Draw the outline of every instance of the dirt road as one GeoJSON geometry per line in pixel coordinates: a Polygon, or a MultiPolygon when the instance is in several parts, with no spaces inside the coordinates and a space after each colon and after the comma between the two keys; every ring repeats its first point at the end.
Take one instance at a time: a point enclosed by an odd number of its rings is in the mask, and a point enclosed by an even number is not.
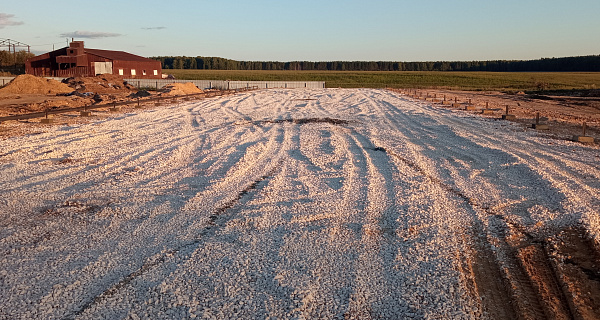
{"type": "Polygon", "coordinates": [[[456,110],[440,108],[384,90],[356,89],[282,90],[254,92],[141,111],[83,124],[48,127],[44,133],[6,139],[0,146],[0,318],[98,319],[103,318],[246,318],[310,319],[491,318],[593,318],[600,315],[597,243],[600,236],[600,152],[598,147],[554,139],[513,123],[478,117],[456,110]]]}

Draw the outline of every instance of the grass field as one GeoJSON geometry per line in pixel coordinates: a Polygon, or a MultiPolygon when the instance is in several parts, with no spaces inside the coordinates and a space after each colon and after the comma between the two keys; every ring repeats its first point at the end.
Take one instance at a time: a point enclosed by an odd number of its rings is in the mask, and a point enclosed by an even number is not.
{"type": "Polygon", "coordinates": [[[162,73],[173,74],[177,79],[199,80],[208,80],[275,81],[326,81],[326,87],[333,88],[337,87],[352,88],[358,87],[377,88],[385,87],[406,88],[439,88],[471,90],[529,91],[542,89],[549,90],[594,89],[600,86],[600,73],[541,73],[537,72],[527,73],[466,72],[379,72],[357,71],[255,71],[233,70],[207,70],[169,69],[162,73]]]}

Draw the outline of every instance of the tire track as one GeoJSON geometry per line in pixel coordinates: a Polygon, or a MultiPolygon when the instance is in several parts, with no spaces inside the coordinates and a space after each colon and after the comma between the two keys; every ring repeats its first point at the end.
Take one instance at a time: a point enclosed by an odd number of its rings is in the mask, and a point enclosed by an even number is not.
{"type": "Polygon", "coordinates": [[[243,202],[247,202],[252,198],[252,194],[258,193],[276,173],[280,169],[281,163],[275,169],[251,183],[237,194],[237,196],[214,210],[213,214],[209,216],[209,221],[200,235],[200,237],[188,243],[185,243],[175,248],[166,251],[157,257],[153,257],[153,259],[144,263],[140,268],[124,277],[116,283],[112,285],[101,293],[86,302],[78,309],[64,317],[65,320],[74,319],[82,315],[89,310],[118,294],[122,290],[138,278],[150,272],[154,269],[162,265],[169,260],[177,260],[178,265],[184,264],[186,260],[190,258],[195,250],[204,242],[206,237],[209,237],[215,233],[214,228],[224,226],[228,220],[228,212],[235,206],[241,204],[243,199],[246,198],[243,202]],[[181,255],[181,257],[173,257],[177,255],[181,255]]]}
{"type": "MultiPolygon", "coordinates": [[[[508,254],[504,257],[508,262],[509,268],[505,270],[507,279],[511,286],[520,315],[526,318],[535,319],[542,317],[559,318],[573,318],[575,313],[570,307],[568,300],[558,285],[558,277],[552,267],[552,263],[546,249],[548,244],[543,241],[535,240],[534,236],[530,235],[522,226],[509,221],[499,212],[487,206],[483,207],[459,190],[434,177],[428,177],[433,181],[443,186],[444,189],[456,195],[486,214],[502,219],[506,226],[504,236],[500,235],[508,254]],[[524,237],[528,240],[515,247],[508,235],[512,237],[524,237]]],[[[427,173],[415,164],[410,164],[425,175],[427,173]]],[[[489,279],[484,279],[480,276],[473,275],[481,281],[489,281],[489,279]]],[[[406,163],[410,163],[411,161],[396,154],[406,163]]]]}

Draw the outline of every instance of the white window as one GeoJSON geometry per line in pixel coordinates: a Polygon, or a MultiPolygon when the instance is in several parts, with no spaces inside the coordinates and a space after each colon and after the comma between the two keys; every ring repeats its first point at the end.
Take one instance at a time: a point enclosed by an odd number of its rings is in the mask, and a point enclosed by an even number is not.
{"type": "Polygon", "coordinates": [[[143,70],[142,74],[145,76],[146,74],[146,70],[143,70]]]}
{"type": "Polygon", "coordinates": [[[131,75],[134,76],[136,75],[136,70],[135,69],[131,69],[131,75]]]}
{"type": "Polygon", "coordinates": [[[123,69],[119,69],[119,75],[122,75],[120,76],[124,75],[124,70],[123,69]]]}
{"type": "Polygon", "coordinates": [[[154,70],[154,76],[157,76],[158,74],[158,70],[154,70]]]}

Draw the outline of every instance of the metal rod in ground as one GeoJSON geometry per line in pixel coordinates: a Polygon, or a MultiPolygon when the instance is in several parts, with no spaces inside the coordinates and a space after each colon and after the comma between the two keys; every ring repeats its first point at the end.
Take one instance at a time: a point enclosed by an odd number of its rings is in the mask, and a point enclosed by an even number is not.
{"type": "Polygon", "coordinates": [[[587,126],[586,122],[583,122],[582,131],[582,136],[586,137],[584,136],[586,136],[586,132],[587,126]]]}
{"type": "Polygon", "coordinates": [[[509,107],[510,106],[506,105],[506,109],[505,114],[508,115],[509,113],[509,107]]]}
{"type": "Polygon", "coordinates": [[[534,123],[539,124],[540,114],[538,111],[536,114],[536,122],[534,123]]]}

